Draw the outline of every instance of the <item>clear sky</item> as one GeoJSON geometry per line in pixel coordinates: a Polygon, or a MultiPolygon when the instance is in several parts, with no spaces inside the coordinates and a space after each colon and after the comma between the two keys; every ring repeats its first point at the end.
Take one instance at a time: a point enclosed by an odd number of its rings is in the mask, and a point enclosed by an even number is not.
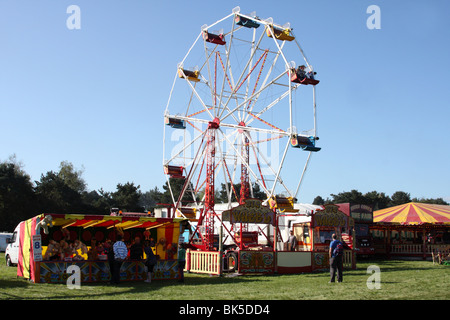
{"type": "Polygon", "coordinates": [[[325,198],[331,194],[356,189],[364,193],[375,190],[389,194],[399,190],[410,192],[412,197],[443,198],[450,202],[450,129],[448,124],[450,116],[450,18],[450,2],[446,0],[410,0],[384,1],[380,0],[254,1],[155,1],[149,0],[109,1],[66,0],[50,1],[0,0],[0,160],[5,160],[14,153],[34,180],[39,180],[41,174],[58,168],[60,161],[71,161],[77,169],[85,168],[83,176],[90,190],[103,189],[114,192],[117,183],[135,182],[144,192],[165,182],[162,165],[163,116],[177,64],[187,52],[203,24],[210,24],[230,13],[233,7],[239,5],[244,13],[254,11],[262,18],[272,17],[282,24],[289,21],[309,60],[318,72],[321,82],[317,87],[318,131],[322,150],[313,156],[299,196],[300,202],[311,203],[317,194],[325,198]],[[81,29],[69,30],[65,24],[70,15],[66,11],[71,4],[81,8],[81,29]],[[378,5],[381,11],[381,29],[367,29],[366,21],[372,15],[365,12],[370,5],[378,5]]]}

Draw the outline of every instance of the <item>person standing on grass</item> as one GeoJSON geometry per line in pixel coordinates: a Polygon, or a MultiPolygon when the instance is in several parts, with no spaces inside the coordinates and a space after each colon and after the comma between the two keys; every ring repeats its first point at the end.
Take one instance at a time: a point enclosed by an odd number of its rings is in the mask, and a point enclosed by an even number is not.
{"type": "Polygon", "coordinates": [[[181,243],[179,247],[178,254],[177,259],[178,257],[178,262],[179,282],[184,282],[184,270],[186,262],[186,255],[185,244],[183,243],[181,243]]]}
{"type": "Polygon", "coordinates": [[[330,283],[335,282],[335,277],[337,272],[337,281],[342,283],[343,279],[343,245],[341,241],[337,240],[336,234],[333,234],[332,237],[333,241],[331,241],[330,246],[329,252],[330,272],[331,280],[330,278],[330,283]]]}
{"type": "Polygon", "coordinates": [[[146,259],[144,263],[147,271],[147,279],[143,281],[149,283],[151,283],[151,279],[154,268],[157,262],[157,259],[152,250],[150,241],[145,239],[144,244],[144,250],[146,257],[146,259]]]}
{"type": "Polygon", "coordinates": [[[141,242],[139,237],[135,237],[135,242],[131,245],[130,250],[130,260],[142,260],[143,256],[143,250],[141,242]]]}
{"type": "Polygon", "coordinates": [[[114,265],[112,275],[112,283],[117,284],[119,284],[120,278],[120,270],[124,260],[126,259],[128,252],[128,250],[125,244],[122,240],[123,239],[121,234],[117,234],[116,239],[117,240],[114,244],[113,246],[114,258],[114,265]]]}

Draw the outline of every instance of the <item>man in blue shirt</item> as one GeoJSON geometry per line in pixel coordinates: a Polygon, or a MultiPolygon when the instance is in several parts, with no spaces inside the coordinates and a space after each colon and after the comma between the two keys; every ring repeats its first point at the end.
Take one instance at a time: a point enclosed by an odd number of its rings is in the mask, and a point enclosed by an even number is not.
{"type": "Polygon", "coordinates": [[[120,278],[120,269],[122,265],[124,260],[126,259],[128,252],[128,250],[125,244],[122,240],[123,238],[121,234],[117,234],[116,237],[116,241],[113,246],[114,258],[114,264],[112,272],[112,283],[117,284],[119,284],[120,278]]]}
{"type": "Polygon", "coordinates": [[[331,275],[330,283],[335,282],[336,271],[337,273],[337,278],[338,282],[343,282],[343,245],[341,241],[337,240],[336,234],[333,234],[332,237],[333,241],[331,241],[330,246],[329,252],[330,270],[330,277],[331,275]]]}

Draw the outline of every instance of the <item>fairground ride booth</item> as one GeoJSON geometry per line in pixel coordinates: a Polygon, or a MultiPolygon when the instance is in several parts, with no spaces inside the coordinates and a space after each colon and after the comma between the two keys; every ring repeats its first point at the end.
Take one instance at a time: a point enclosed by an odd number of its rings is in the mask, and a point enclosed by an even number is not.
{"type": "Polygon", "coordinates": [[[373,238],[370,232],[370,228],[373,224],[373,207],[370,205],[351,203],[339,203],[341,204],[336,204],[339,208],[340,211],[353,218],[355,223],[355,231],[352,236],[355,238],[354,241],[350,241],[350,237],[343,236],[344,241],[354,250],[358,256],[362,257],[366,257],[373,256],[375,253],[374,243],[373,238]]]}
{"type": "Polygon", "coordinates": [[[437,254],[450,257],[450,206],[424,203],[411,202],[400,205],[375,211],[373,215],[374,224],[370,228],[375,244],[375,248],[376,254],[390,257],[403,257],[427,259],[437,254]]]}
{"type": "Polygon", "coordinates": [[[292,258],[296,255],[303,254],[307,258],[306,252],[310,255],[311,260],[310,265],[298,270],[303,272],[325,270],[329,270],[329,248],[333,232],[337,235],[339,239],[344,240],[344,267],[355,269],[356,267],[355,251],[351,249],[355,246],[349,244],[353,243],[354,225],[354,219],[341,211],[337,205],[329,204],[311,213],[309,222],[293,223],[293,230],[297,240],[297,245],[296,252],[291,252],[292,258]]]}
{"type": "MultiPolygon", "coordinates": [[[[151,280],[178,279],[178,269],[177,252],[180,235],[184,226],[186,219],[176,218],[157,218],[138,213],[124,213],[118,216],[106,215],[56,214],[42,214],[22,222],[19,249],[19,257],[17,275],[31,280],[36,283],[65,283],[68,277],[67,268],[72,265],[79,266],[81,274],[81,282],[105,282],[111,279],[109,264],[106,253],[106,248],[114,242],[118,233],[123,234],[123,239],[128,248],[138,237],[142,244],[148,240],[158,260],[151,280]]],[[[143,281],[146,277],[143,260],[132,260],[128,257],[121,266],[120,281],[143,281]]]]}

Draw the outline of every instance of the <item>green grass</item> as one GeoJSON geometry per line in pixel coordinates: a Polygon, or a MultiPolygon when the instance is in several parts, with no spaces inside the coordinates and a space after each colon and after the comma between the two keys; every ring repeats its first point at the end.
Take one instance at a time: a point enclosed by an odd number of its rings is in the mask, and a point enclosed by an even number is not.
{"type": "Polygon", "coordinates": [[[344,271],[344,283],[328,283],[329,277],[328,273],[317,273],[294,275],[253,276],[219,277],[195,274],[185,274],[185,283],[179,283],[175,281],[155,281],[149,285],[143,282],[134,282],[122,283],[116,286],[101,284],[82,284],[80,289],[69,290],[65,284],[34,284],[16,277],[16,267],[6,268],[4,261],[4,254],[0,254],[1,261],[0,272],[0,299],[60,299],[107,300],[114,299],[131,300],[135,299],[142,300],[216,300],[239,299],[252,300],[308,300],[355,299],[376,300],[393,299],[446,300],[450,299],[450,267],[434,265],[429,261],[405,261],[397,260],[363,261],[358,263],[358,269],[344,271]],[[368,265],[378,265],[381,270],[381,289],[368,290],[366,283],[369,276],[366,272],[368,265]]]}

